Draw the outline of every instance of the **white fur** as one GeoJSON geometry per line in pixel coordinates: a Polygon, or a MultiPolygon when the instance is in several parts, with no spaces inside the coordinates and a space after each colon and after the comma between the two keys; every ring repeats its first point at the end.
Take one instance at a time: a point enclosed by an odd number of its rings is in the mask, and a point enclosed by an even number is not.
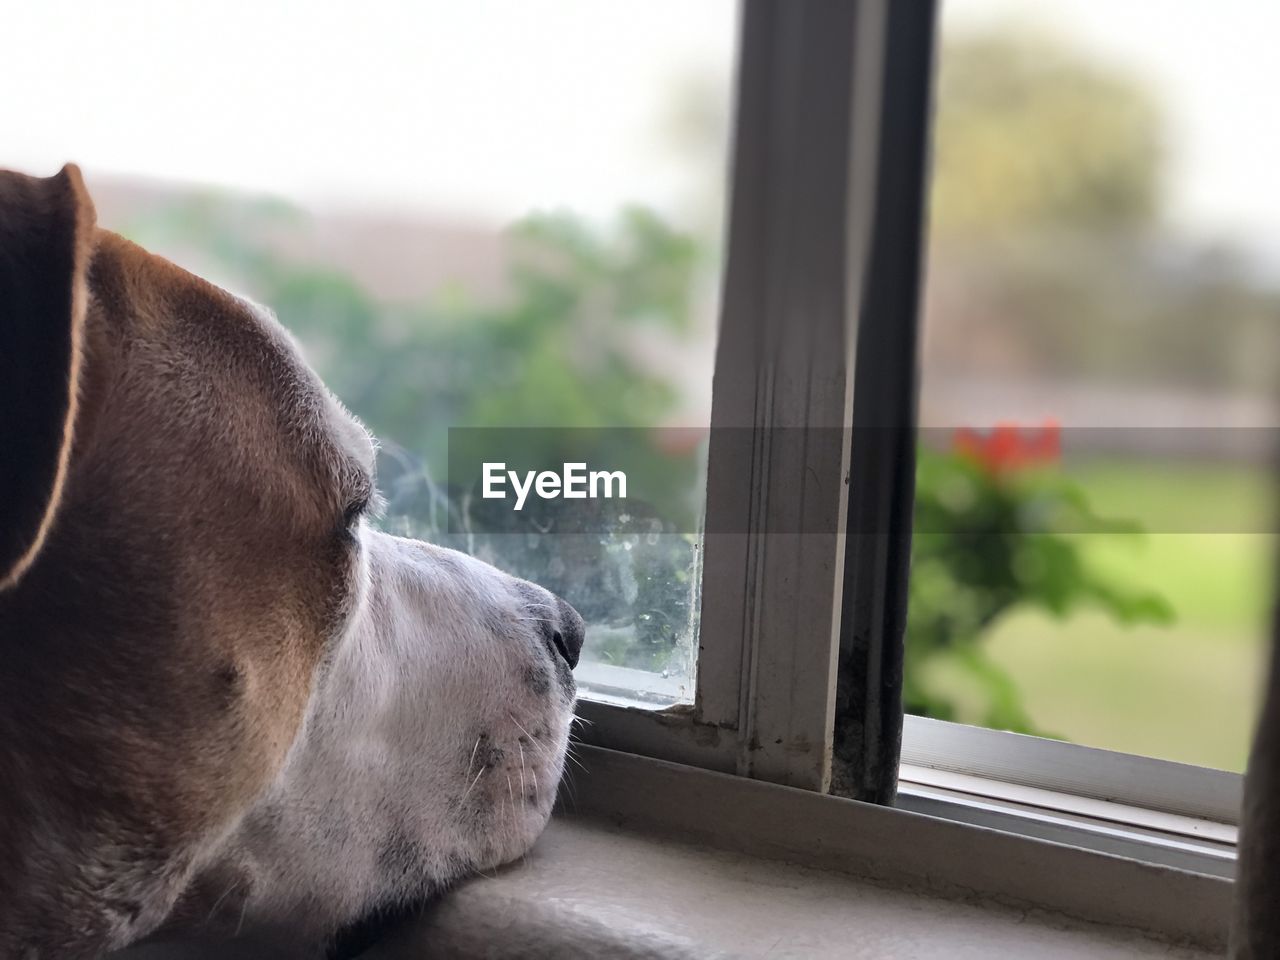
{"type": "Polygon", "coordinates": [[[574,701],[571,674],[546,643],[541,620],[557,618],[554,596],[461,553],[362,529],[361,593],[350,627],[318,681],[304,724],[277,782],[248,814],[223,851],[222,865],[248,877],[248,899],[230,896],[245,931],[257,927],[320,938],[380,907],[415,898],[464,874],[488,869],[523,855],[547,822],[562,771],[574,701]]]}

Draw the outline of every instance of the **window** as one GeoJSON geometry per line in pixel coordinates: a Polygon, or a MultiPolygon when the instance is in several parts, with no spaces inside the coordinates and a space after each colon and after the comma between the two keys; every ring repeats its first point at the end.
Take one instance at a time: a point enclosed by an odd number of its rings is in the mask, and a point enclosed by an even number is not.
{"type": "MultiPolygon", "coordinates": [[[[384,440],[379,471],[390,529],[461,546],[560,591],[587,615],[582,738],[598,745],[880,803],[896,802],[902,746],[903,806],[1057,838],[1091,829],[1096,846],[1182,864],[1230,857],[1244,706],[1212,692],[1199,666],[1213,659],[1225,678],[1249,674],[1261,594],[1228,571],[1256,576],[1266,549],[1255,454],[1173,474],[1166,460],[1133,462],[1124,434],[1085,438],[1069,400],[1209,386],[1226,392],[1198,411],[1236,410],[1233,391],[1269,387],[1275,299],[1267,233],[1249,234],[1238,262],[1192,217],[1166,237],[1156,165],[1170,147],[1126,70],[1145,59],[1113,36],[1094,65],[1095,20],[1080,53],[1027,53],[1000,20],[1014,4],[954,0],[943,19],[937,177],[927,287],[922,269],[935,14],[930,3],[653,2],[624,6],[565,1],[546,4],[367,5],[359,16],[227,6],[211,21],[180,10],[148,11],[146,57],[96,49],[94,17],[137,45],[127,13],[87,6],[66,81],[76,96],[0,106],[19,165],[45,169],[79,153],[105,223],[276,309],[330,385],[384,440]],[[685,479],[699,522],[650,532],[474,526],[447,484],[448,428],[516,428],[535,447],[548,429],[630,430],[664,474],[685,479]],[[1088,439],[1103,444],[1072,478],[1103,513],[1149,526],[1148,554],[1126,554],[1128,534],[1071,528],[1054,552],[1004,557],[1007,594],[1053,563],[1085,563],[1095,603],[1152,624],[1181,603],[1182,633],[1128,635],[1096,618],[1054,626],[1004,605],[958,625],[950,524],[1009,458],[1071,455],[1088,439]],[[1198,674],[1199,710],[1233,710],[1237,719],[1197,746],[1175,731],[1170,677],[1198,674]],[[177,37],[191,30],[235,33],[241,62],[192,65],[177,37]],[[979,427],[1055,415],[1061,432],[1015,437],[1013,454],[997,454],[979,427]],[[1032,103],[1033,82],[1073,122],[1102,102],[1105,136],[1074,135],[1032,103]],[[166,114],[209,109],[206,142],[173,144],[166,114]],[[921,296],[925,298],[923,397],[917,438],[914,372],[921,296]],[[1205,549],[1213,549],[1220,592],[1203,591],[1205,549]],[[1200,527],[1176,533],[1192,489],[1200,527]],[[1208,313],[1228,325],[1209,334],[1195,321],[1208,313]],[[921,481],[910,579],[916,470],[921,481]],[[1076,744],[1012,734],[1061,733],[1076,744]]],[[[32,26],[62,43],[58,12],[31,9],[32,26]]],[[[24,76],[42,46],[30,43],[0,67],[24,76]]],[[[1180,80],[1197,117],[1214,91],[1180,80]]],[[[1002,573],[987,556],[962,551],[979,578],[1002,573]]],[[[1065,19],[1103,16],[1084,1],[1058,4],[1065,19]]],[[[1179,419],[1151,437],[1195,442],[1179,419]]],[[[1128,427],[1151,427],[1134,405],[1128,427]]],[[[1059,508],[1080,506],[1058,487],[1059,508]]]]}
{"type": "Polygon", "coordinates": [[[1118,10],[1073,0],[1053,4],[950,0],[941,19],[931,240],[923,335],[921,422],[923,439],[906,675],[906,706],[911,712],[1232,771],[1243,771],[1263,670],[1274,546],[1270,466],[1275,444],[1273,392],[1280,300],[1280,211],[1262,173],[1280,163],[1280,138],[1256,124],[1272,67],[1261,46],[1278,16],[1258,5],[1236,4],[1230,14],[1191,7],[1170,18],[1160,3],[1135,3],[1118,10]],[[999,535],[973,536],[983,513],[1018,508],[1023,517],[999,535]]]}
{"type": "Polygon", "coordinates": [[[843,199],[851,151],[853,7],[796,15],[762,9],[745,22],[743,73],[776,84],[791,76],[810,107],[797,115],[759,89],[742,95],[735,237],[723,227],[739,12],[735,3],[609,5],[565,1],[553,4],[369,5],[356,19],[334,10],[225,5],[216,18],[184,10],[76,5],[79,28],[66,36],[60,8],[30,9],[23,24],[33,38],[2,66],[16,88],[50,46],[73,43],[63,94],[40,104],[12,98],[0,109],[13,164],[34,170],[80,161],[97,202],[100,223],[274,309],[332,388],[383,440],[379,473],[389,528],[463,546],[565,593],[591,620],[581,677],[602,741],[819,789],[828,778],[841,569],[838,561],[844,471],[850,376],[849,301],[856,288],[843,199]],[[704,443],[659,450],[707,488],[705,544],[693,526],[642,539],[588,535],[540,539],[537,531],[471,533],[453,526],[444,480],[450,427],[684,429],[704,443]],[[814,423],[835,430],[819,442],[770,449],[765,428],[803,429],[814,423]],[[182,39],[197,31],[234,60],[201,59],[182,39]],[[169,134],[167,117],[202,115],[181,143],[169,134]],[[811,331],[798,338],[782,328],[803,312],[811,331]],[[808,179],[814,187],[797,203],[790,185],[808,179]],[[705,441],[710,422],[735,439],[705,441]],[[824,531],[763,537],[764,529],[824,531]],[[716,345],[719,318],[735,333],[716,345]],[[790,43],[821,48],[815,62],[790,43]],[[108,50],[94,40],[108,31],[118,40],[108,50]]]}
{"type": "Polygon", "coordinates": [[[23,14],[44,41],[26,44],[1,67],[16,90],[23,76],[43,75],[46,50],[70,42],[62,94],[42,103],[14,98],[0,110],[17,165],[39,172],[76,159],[86,172],[102,224],[275,310],[329,386],[380,438],[379,480],[388,530],[466,549],[570,598],[591,624],[580,675],[585,689],[659,705],[692,700],[700,544],[694,523],[645,536],[593,528],[570,536],[548,534],[534,522],[487,526],[446,487],[450,429],[506,428],[512,447],[551,443],[578,428],[607,428],[648,449],[701,503],[721,256],[724,182],[736,10],[731,1],[608,5],[561,0],[551,3],[429,4],[377,2],[353,16],[341,7],[226,5],[219,12],[78,6],[70,34],[56,5],[23,14]],[[166,116],[201,117],[175,143],[166,116]],[[681,427],[676,446],[656,430],[681,427]],[[189,36],[204,37],[192,62],[189,36]],[[119,41],[106,47],[96,41],[108,31],[119,41]],[[682,30],[667,29],[678,7],[682,30]]]}

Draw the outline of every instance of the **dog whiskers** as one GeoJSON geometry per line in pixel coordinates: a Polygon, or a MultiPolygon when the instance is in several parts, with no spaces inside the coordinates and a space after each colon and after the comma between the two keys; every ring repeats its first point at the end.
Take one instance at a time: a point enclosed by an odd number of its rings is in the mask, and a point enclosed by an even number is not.
{"type": "Polygon", "coordinates": [[[522,801],[525,801],[525,763],[522,746],[517,742],[521,765],[520,774],[520,778],[522,801]]]}
{"type": "Polygon", "coordinates": [[[565,750],[565,758],[573,763],[586,774],[588,772],[587,767],[574,755],[571,748],[565,750]]]}
{"type": "Polygon", "coordinates": [[[487,768],[482,766],[460,799],[459,803],[464,802],[471,791],[478,782],[487,768]]]}
{"type": "Polygon", "coordinates": [[[209,912],[202,926],[207,927],[212,920],[218,909],[226,898],[234,890],[239,886],[241,880],[237,877],[228,887],[215,901],[209,912]]]}
{"type": "Polygon", "coordinates": [[[468,767],[465,776],[469,777],[478,751],[478,748],[483,738],[483,734],[478,736],[469,760],[468,767]]]}
{"type": "Polygon", "coordinates": [[[562,777],[561,782],[564,788],[564,792],[575,813],[577,812],[576,787],[573,777],[574,771],[566,769],[562,777]]]}
{"type": "Polygon", "coordinates": [[[513,715],[509,713],[508,717],[515,725],[528,739],[532,747],[538,750],[540,756],[545,760],[548,758],[544,748],[537,740],[513,715]]]}

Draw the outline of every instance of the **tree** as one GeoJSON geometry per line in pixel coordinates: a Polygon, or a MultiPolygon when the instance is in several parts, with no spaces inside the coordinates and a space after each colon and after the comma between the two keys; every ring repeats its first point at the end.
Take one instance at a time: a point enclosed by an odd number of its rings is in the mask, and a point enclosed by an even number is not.
{"type": "Polygon", "coordinates": [[[1109,64],[1044,32],[999,28],[954,36],[945,43],[940,60],[937,95],[925,366],[932,378],[1012,375],[1023,379],[1084,380],[1214,391],[1269,390],[1276,372],[1274,343],[1280,291],[1231,244],[1169,229],[1165,193],[1165,111],[1156,94],[1122,66],[1109,64]]]}
{"type": "Polygon", "coordinates": [[[1148,225],[1160,206],[1162,117],[1155,101],[1141,84],[1042,33],[1003,30],[960,36],[944,44],[939,69],[932,222],[938,231],[988,232],[1013,228],[1139,228],[1148,225]]]}

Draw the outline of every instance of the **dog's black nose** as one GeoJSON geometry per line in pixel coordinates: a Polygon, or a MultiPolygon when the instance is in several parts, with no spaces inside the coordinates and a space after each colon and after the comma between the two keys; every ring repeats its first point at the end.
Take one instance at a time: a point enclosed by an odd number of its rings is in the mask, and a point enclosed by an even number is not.
{"type": "Polygon", "coordinates": [[[571,669],[576,667],[585,638],[585,625],[583,619],[573,607],[558,596],[556,600],[559,624],[552,638],[553,643],[561,657],[566,661],[571,669]]]}

